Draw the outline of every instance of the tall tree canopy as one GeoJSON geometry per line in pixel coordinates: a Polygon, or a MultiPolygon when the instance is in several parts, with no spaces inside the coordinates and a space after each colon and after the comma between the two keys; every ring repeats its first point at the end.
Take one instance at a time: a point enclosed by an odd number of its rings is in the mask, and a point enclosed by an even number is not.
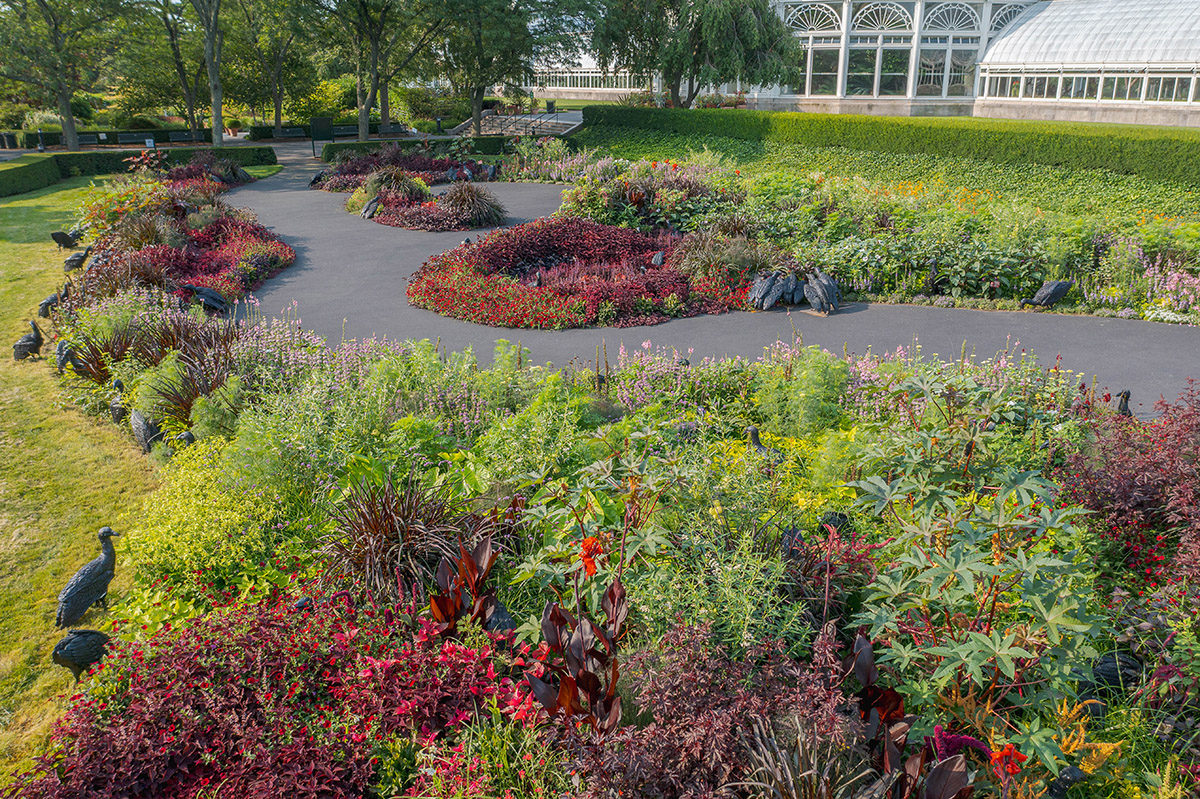
{"type": "Polygon", "coordinates": [[[128,7],[124,0],[0,0],[0,76],[36,87],[49,103],[55,105],[62,119],[64,140],[69,150],[79,150],[78,136],[70,102],[75,92],[91,85],[114,50],[115,20],[128,7]]]}
{"type": "Polygon", "coordinates": [[[213,146],[223,145],[223,90],[220,72],[224,32],[221,26],[221,12],[222,0],[189,0],[199,19],[200,26],[204,33],[204,53],[209,85],[213,146]]]}
{"type": "Polygon", "coordinates": [[[440,73],[466,92],[472,104],[472,116],[476,133],[480,131],[483,101],[488,92],[497,84],[520,83],[531,74],[535,63],[550,64],[567,61],[577,49],[579,40],[587,26],[588,4],[574,0],[456,0],[455,10],[441,43],[440,73]]]}
{"type": "Polygon", "coordinates": [[[768,0],[605,0],[603,11],[598,17],[591,41],[603,68],[614,67],[640,74],[660,73],[674,107],[690,107],[702,88],[739,80],[756,85],[795,82],[801,57],[799,45],[768,0]]]}
{"type": "Polygon", "coordinates": [[[436,35],[445,27],[454,4],[438,0],[309,0],[327,22],[327,30],[338,39],[356,65],[359,141],[368,139],[370,112],[378,99],[382,75],[399,73],[428,52],[436,35]]]}

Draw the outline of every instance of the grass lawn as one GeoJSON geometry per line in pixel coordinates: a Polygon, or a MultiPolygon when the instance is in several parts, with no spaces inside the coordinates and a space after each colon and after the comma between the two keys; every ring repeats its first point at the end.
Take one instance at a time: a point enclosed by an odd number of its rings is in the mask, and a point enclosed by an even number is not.
{"type": "MultiPolygon", "coordinates": [[[[50,231],[68,228],[76,205],[93,178],[72,178],[38,191],[0,199],[0,317],[3,321],[5,351],[0,359],[0,532],[0,676],[0,774],[26,761],[48,733],[73,684],[70,672],[50,662],[52,648],[63,634],[54,627],[57,594],[76,569],[100,553],[95,531],[107,524],[120,532],[128,514],[137,510],[143,497],[156,486],[153,470],[129,434],[107,420],[85,416],[72,404],[54,370],[49,320],[38,320],[48,340],[42,360],[14,362],[7,347],[27,330],[39,301],[61,284],[63,256],[49,238],[50,231]]],[[[111,595],[119,596],[129,581],[121,566],[122,542],[117,538],[118,568],[111,595]]],[[[102,613],[91,612],[81,626],[102,629],[108,620],[102,613]]]]}
{"type": "Polygon", "coordinates": [[[272,165],[258,165],[245,167],[245,170],[252,176],[257,179],[269,177],[276,174],[284,168],[279,164],[272,165]]]}

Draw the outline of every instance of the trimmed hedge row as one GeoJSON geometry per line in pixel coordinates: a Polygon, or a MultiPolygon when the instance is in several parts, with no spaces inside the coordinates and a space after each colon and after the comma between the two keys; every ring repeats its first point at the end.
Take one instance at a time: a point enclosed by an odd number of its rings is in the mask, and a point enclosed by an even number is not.
{"type": "MultiPolygon", "coordinates": [[[[135,150],[113,150],[107,151],[64,152],[26,155],[8,162],[0,162],[0,197],[36,190],[51,185],[65,177],[118,173],[127,169],[124,159],[141,151],[135,150]]],[[[274,148],[266,146],[217,148],[218,154],[243,166],[277,164],[274,148]]],[[[168,155],[168,162],[178,164],[187,162],[195,153],[213,149],[204,147],[179,147],[160,150],[168,155]]]]}
{"type": "MultiPolygon", "coordinates": [[[[321,154],[322,161],[331,162],[337,153],[348,150],[362,153],[371,152],[380,148],[385,145],[395,145],[407,150],[423,148],[424,144],[424,139],[404,139],[402,140],[381,140],[362,142],[331,143],[324,145],[321,154]]],[[[508,137],[502,136],[481,136],[472,139],[478,154],[485,155],[498,155],[503,153],[504,144],[508,137]]]]}
{"type": "MultiPolygon", "coordinates": [[[[173,132],[177,133],[186,129],[176,128],[174,129],[155,129],[143,130],[121,129],[82,129],[78,131],[81,135],[105,133],[109,138],[107,144],[116,145],[118,140],[118,134],[137,134],[142,139],[153,138],[156,143],[170,144],[169,134],[173,132]]],[[[11,131],[0,131],[2,133],[14,135],[17,141],[17,147],[21,149],[35,149],[38,145],[38,133],[34,131],[13,130],[11,131]]],[[[58,146],[63,144],[62,133],[57,131],[47,132],[42,133],[45,147],[58,146]]],[[[197,132],[203,142],[211,139],[210,128],[202,128],[197,132]]],[[[121,146],[130,147],[126,144],[121,146]]]]}
{"type": "Polygon", "coordinates": [[[54,184],[62,178],[53,154],[31,154],[0,163],[0,197],[37,190],[54,184]]]}
{"type": "MultiPolygon", "coordinates": [[[[253,125],[248,128],[247,140],[256,141],[274,138],[274,124],[270,125],[253,125]]],[[[307,123],[301,124],[284,124],[282,128],[300,128],[304,130],[306,138],[311,137],[311,126],[307,123]]],[[[369,125],[369,133],[378,134],[380,123],[372,121],[369,125]]],[[[357,121],[343,124],[357,126],[357,121]]],[[[341,127],[343,123],[335,123],[336,127],[341,127]]]]}
{"type": "Polygon", "coordinates": [[[695,134],[819,147],[840,146],[858,150],[906,154],[930,154],[1014,164],[1031,163],[1072,168],[1102,169],[1154,179],[1200,186],[1200,130],[1090,123],[1038,122],[962,117],[892,117],[714,109],[692,110],[587,106],[583,109],[584,125],[626,127],[682,134],[695,134]]]}

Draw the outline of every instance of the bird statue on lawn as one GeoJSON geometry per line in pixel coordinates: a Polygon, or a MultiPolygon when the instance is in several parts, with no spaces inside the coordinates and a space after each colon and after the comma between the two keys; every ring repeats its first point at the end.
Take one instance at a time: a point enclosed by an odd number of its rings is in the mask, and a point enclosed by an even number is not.
{"type": "Polygon", "coordinates": [[[16,341],[13,346],[14,360],[20,361],[32,356],[36,356],[40,355],[40,350],[44,342],[43,335],[35,322],[31,320],[29,324],[31,328],[31,332],[25,334],[16,341]]]}
{"type": "Polygon", "coordinates": [[[107,597],[108,587],[115,574],[115,551],[111,538],[120,534],[105,526],[100,529],[98,535],[102,550],[101,555],[80,568],[58,595],[58,604],[56,616],[56,623],[59,628],[66,628],[78,622],[92,606],[98,603],[107,610],[107,597]]]}
{"type": "Polygon", "coordinates": [[[66,668],[72,672],[76,682],[80,681],[81,675],[102,659],[110,636],[98,631],[82,629],[68,631],[66,636],[57,643],[52,652],[52,661],[57,664],[66,668]]]}

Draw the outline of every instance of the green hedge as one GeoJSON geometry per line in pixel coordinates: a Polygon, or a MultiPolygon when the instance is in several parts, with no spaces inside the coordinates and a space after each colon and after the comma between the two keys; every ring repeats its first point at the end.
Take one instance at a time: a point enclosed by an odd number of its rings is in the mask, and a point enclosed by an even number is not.
{"type": "Polygon", "coordinates": [[[858,150],[906,154],[930,154],[1016,164],[1031,163],[1072,168],[1101,168],[1148,178],[1200,186],[1200,130],[1093,123],[1038,122],[961,117],[944,118],[843,115],[715,109],[697,110],[631,108],[618,106],[588,106],[583,109],[584,125],[627,127],[673,133],[706,135],[813,146],[842,146],[858,150]]]}
{"type": "MultiPolygon", "coordinates": [[[[187,130],[182,128],[165,129],[136,130],[126,129],[82,129],[78,131],[81,135],[104,133],[108,135],[108,142],[100,145],[117,145],[118,134],[137,134],[142,139],[153,138],[156,143],[170,144],[169,133],[187,130]]],[[[13,130],[0,132],[14,135],[17,140],[17,147],[21,149],[35,149],[38,145],[38,135],[36,131],[13,130]]],[[[48,147],[63,145],[62,133],[57,131],[43,133],[43,143],[48,147]]],[[[210,128],[203,128],[198,131],[201,141],[211,140],[210,128]]],[[[125,144],[119,146],[127,148],[132,145],[125,144]]]]}
{"type": "MultiPolygon", "coordinates": [[[[407,150],[416,149],[423,147],[423,139],[407,139],[403,140],[381,140],[362,142],[331,143],[324,145],[320,157],[327,162],[331,162],[334,156],[339,152],[350,150],[362,153],[371,152],[380,148],[385,145],[395,145],[407,150]]],[[[505,141],[509,137],[499,136],[481,136],[473,139],[477,153],[481,155],[498,155],[502,153],[505,141]]],[[[446,139],[439,141],[450,141],[446,139]]]]}
{"type": "MultiPolygon", "coordinates": [[[[255,125],[248,128],[247,139],[253,141],[265,140],[274,138],[274,125],[255,125]]],[[[311,136],[311,128],[308,123],[302,124],[284,124],[282,128],[300,128],[304,130],[306,138],[311,136]]],[[[369,127],[369,134],[379,134],[380,122],[370,122],[369,127]]],[[[352,124],[356,126],[357,122],[349,123],[334,123],[336,127],[352,124]]],[[[398,124],[393,126],[395,130],[398,124]]],[[[393,133],[398,132],[393,129],[393,133]]]]}
{"type": "MultiPolygon", "coordinates": [[[[65,152],[26,155],[8,162],[0,162],[0,197],[31,191],[51,185],[61,179],[77,175],[85,176],[125,172],[129,166],[123,160],[140,150],[112,150],[106,151],[65,152]]],[[[266,146],[217,148],[218,155],[244,166],[277,164],[274,148],[266,146]]],[[[203,147],[165,148],[161,151],[168,154],[168,163],[179,164],[186,163],[196,152],[214,149],[203,147]]]]}
{"type": "Polygon", "coordinates": [[[60,180],[60,172],[52,154],[31,154],[0,163],[0,197],[31,191],[52,185],[60,180]]]}

